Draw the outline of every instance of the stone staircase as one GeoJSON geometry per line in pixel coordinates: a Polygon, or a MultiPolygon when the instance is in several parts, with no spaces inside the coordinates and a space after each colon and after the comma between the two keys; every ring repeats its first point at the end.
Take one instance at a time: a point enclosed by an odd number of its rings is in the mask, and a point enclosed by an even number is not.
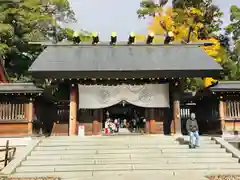
{"type": "Polygon", "coordinates": [[[141,176],[149,177],[149,175],[157,174],[161,177],[164,175],[175,176],[180,175],[191,176],[213,174],[240,174],[240,166],[238,158],[233,158],[231,153],[227,153],[225,148],[223,148],[209,137],[201,137],[201,147],[197,149],[189,149],[186,141],[189,137],[184,137],[176,140],[176,137],[166,136],[159,136],[141,136],[89,137],[52,137],[42,140],[26,159],[21,164],[12,175],[14,177],[29,177],[58,176],[64,179],[72,180],[108,178],[113,178],[113,176],[122,176],[128,174],[137,174],[141,176]]]}

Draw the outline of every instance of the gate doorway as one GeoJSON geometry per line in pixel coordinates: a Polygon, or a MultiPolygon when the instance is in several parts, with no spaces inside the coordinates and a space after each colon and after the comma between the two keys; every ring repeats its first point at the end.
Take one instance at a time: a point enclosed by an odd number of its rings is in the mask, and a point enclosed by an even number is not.
{"type": "Polygon", "coordinates": [[[145,129],[146,120],[145,117],[145,108],[136,106],[131,104],[124,101],[121,102],[115,105],[104,109],[103,119],[103,123],[102,127],[110,127],[110,130],[116,133],[143,133],[145,129]]]}

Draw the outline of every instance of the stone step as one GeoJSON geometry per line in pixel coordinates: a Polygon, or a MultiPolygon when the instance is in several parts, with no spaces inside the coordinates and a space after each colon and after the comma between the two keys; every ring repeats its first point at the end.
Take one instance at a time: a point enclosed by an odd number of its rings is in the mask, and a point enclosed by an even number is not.
{"type": "Polygon", "coordinates": [[[60,172],[65,171],[65,172],[84,171],[102,171],[106,170],[111,171],[116,171],[120,170],[125,171],[129,171],[133,170],[133,165],[127,164],[112,164],[110,165],[76,165],[70,166],[72,165],[54,166],[40,166],[37,168],[34,166],[22,166],[17,168],[16,171],[17,172],[56,172],[60,172]]]}
{"type": "MultiPolygon", "coordinates": [[[[88,140],[86,141],[93,140],[110,140],[114,141],[115,140],[132,139],[167,139],[189,139],[189,136],[185,135],[181,136],[173,136],[161,135],[155,134],[157,135],[151,135],[133,136],[117,136],[113,137],[105,136],[87,136],[83,137],[75,136],[51,136],[44,140],[72,140],[70,141],[77,140],[88,140]]],[[[211,136],[200,136],[200,139],[209,140],[213,139],[212,138],[211,136]]]]}
{"type": "MultiPolygon", "coordinates": [[[[145,142],[142,141],[138,142],[124,142],[120,143],[116,142],[107,142],[109,141],[103,142],[74,142],[71,141],[67,142],[43,142],[38,145],[41,146],[49,147],[54,146],[90,146],[88,147],[95,146],[104,146],[111,147],[118,146],[119,144],[123,146],[150,146],[154,145],[158,146],[169,145],[179,145],[179,142],[175,141],[167,141],[161,142],[163,141],[145,142]]],[[[212,144],[216,144],[216,142],[214,141],[210,141],[211,140],[207,141],[201,141],[200,145],[212,144]]],[[[188,143],[186,142],[185,142],[186,144],[188,143]]]]}
{"type": "Polygon", "coordinates": [[[166,163],[171,164],[175,163],[179,164],[196,163],[223,163],[238,163],[238,159],[236,158],[176,158],[172,159],[162,158],[157,158],[153,159],[134,159],[136,160],[128,159],[107,159],[95,160],[91,159],[87,160],[88,159],[80,160],[74,160],[76,159],[68,160],[53,160],[49,161],[39,160],[31,160],[23,161],[21,165],[24,166],[37,166],[56,165],[79,165],[108,164],[168,164],[166,163]]]}
{"type": "MultiPolygon", "coordinates": [[[[124,175],[130,174],[133,177],[135,177],[135,174],[140,175],[149,175],[159,174],[160,176],[165,175],[175,175],[175,176],[179,175],[189,177],[189,173],[190,174],[195,177],[197,177],[197,175],[203,176],[204,175],[220,175],[218,174],[225,175],[230,175],[228,174],[235,175],[239,175],[239,171],[236,169],[219,169],[217,170],[173,170],[175,171],[169,170],[163,170],[165,171],[159,170],[145,170],[137,171],[139,170],[127,171],[100,171],[90,172],[92,171],[80,172],[41,172],[21,173],[14,173],[11,177],[27,178],[28,177],[48,177],[46,176],[61,177],[62,179],[73,180],[71,179],[82,180],[86,180],[94,178],[97,178],[93,180],[106,179],[108,178],[106,177],[110,177],[111,180],[113,176],[117,176],[121,177],[124,175]]],[[[166,178],[169,179],[171,178],[166,178]]]]}
{"type": "Polygon", "coordinates": [[[240,170],[240,164],[236,163],[229,164],[223,163],[224,164],[218,163],[214,164],[137,164],[133,165],[129,164],[118,164],[98,165],[72,165],[74,166],[69,165],[57,166],[59,165],[53,166],[40,166],[37,168],[34,166],[23,166],[16,168],[16,172],[59,172],[65,171],[66,172],[87,171],[122,171],[143,170],[192,170],[196,169],[198,170],[219,169],[233,169],[240,170]]]}
{"type": "MultiPolygon", "coordinates": [[[[68,140],[73,141],[106,141],[104,140],[113,141],[118,141],[142,139],[145,140],[143,139],[157,140],[155,139],[168,140],[173,140],[177,139],[177,138],[173,136],[169,136],[159,135],[157,136],[147,135],[145,136],[84,136],[86,137],[73,136],[69,137],[65,136],[52,136],[45,139],[45,141],[64,141],[68,140]]],[[[212,139],[209,137],[207,138],[202,138],[205,139],[212,139]]],[[[187,138],[187,136],[185,137],[183,136],[182,138],[187,138]]]]}
{"type": "MultiPolygon", "coordinates": [[[[217,153],[226,152],[226,149],[222,148],[211,148],[207,149],[203,148],[199,148],[195,149],[161,149],[161,152],[164,153],[194,153],[192,152],[196,153],[194,152],[201,153],[217,153]]],[[[98,152],[101,153],[101,151],[98,152]]]]}
{"type": "MultiPolygon", "coordinates": [[[[41,141],[44,142],[80,142],[84,143],[103,142],[115,142],[119,143],[120,142],[122,143],[127,141],[128,142],[139,142],[140,140],[146,142],[160,142],[158,141],[165,142],[175,141],[180,142],[185,141],[189,141],[189,137],[187,136],[182,137],[178,138],[169,136],[158,136],[154,137],[150,136],[135,136],[127,137],[129,136],[119,137],[106,137],[102,136],[98,137],[79,137],[75,136],[77,137],[67,137],[59,139],[55,138],[54,139],[48,138],[41,141]]],[[[200,141],[212,141],[212,138],[210,137],[200,137],[200,141]]]]}
{"type": "MultiPolygon", "coordinates": [[[[118,142],[107,142],[109,141],[103,142],[77,142],[71,141],[69,142],[43,142],[38,145],[41,146],[90,146],[88,147],[93,146],[116,146],[120,145],[124,146],[135,145],[142,145],[140,146],[147,145],[145,146],[152,145],[172,145],[179,144],[179,142],[175,141],[171,141],[161,142],[157,141],[153,142],[126,142],[128,141],[120,143],[118,142]]],[[[204,141],[204,144],[214,144],[214,142],[212,141],[210,141],[206,143],[204,141]]]]}
{"type": "Polygon", "coordinates": [[[138,149],[134,150],[130,149],[122,150],[98,150],[97,153],[100,154],[127,154],[144,153],[197,153],[217,153],[226,152],[226,150],[222,148],[205,149],[201,148],[197,149],[191,149],[187,148],[189,149],[145,149],[138,149]]]}
{"type": "Polygon", "coordinates": [[[101,154],[131,154],[154,153],[158,154],[165,153],[222,153],[226,152],[226,150],[222,148],[215,149],[215,148],[213,149],[131,149],[113,150],[71,150],[67,150],[49,151],[39,151],[41,150],[31,152],[31,155],[67,155],[71,154],[74,155],[84,154],[88,155],[101,154]]]}
{"type": "MultiPolygon", "coordinates": [[[[82,137],[74,136],[76,137],[72,137],[58,138],[53,138],[55,139],[49,138],[43,139],[43,141],[56,142],[76,141],[79,142],[98,142],[96,141],[105,142],[103,141],[115,142],[134,141],[138,140],[149,141],[160,141],[158,140],[165,141],[178,141],[189,140],[189,136],[178,137],[166,136],[154,136],[156,137],[150,136],[118,136],[112,137],[114,136],[109,137],[103,136],[93,137],[95,136],[88,136],[82,137]]],[[[206,137],[200,136],[200,138],[199,139],[203,141],[208,141],[212,140],[212,137],[206,137]]]]}
{"type": "MultiPolygon", "coordinates": [[[[94,137],[78,137],[71,139],[73,138],[57,139],[46,139],[42,141],[45,142],[64,142],[68,141],[75,142],[102,142],[106,141],[111,142],[119,142],[130,141],[134,141],[139,140],[148,141],[148,140],[152,142],[161,140],[162,141],[170,141],[179,140],[171,137],[170,138],[162,137],[141,137],[136,136],[134,137],[126,137],[128,136],[120,137],[107,137],[101,136],[103,137],[92,138],[94,137]]],[[[207,139],[201,139],[204,140],[212,140],[209,138],[207,139]]],[[[183,139],[185,139],[184,137],[183,139]]]]}
{"type": "Polygon", "coordinates": [[[69,178],[81,178],[79,177],[84,178],[91,177],[93,176],[93,172],[89,171],[83,172],[84,171],[78,172],[68,172],[62,171],[64,172],[38,172],[24,173],[26,172],[22,173],[15,173],[12,175],[10,176],[13,177],[25,178],[30,177],[52,177],[50,176],[54,177],[69,178]]]}
{"type": "Polygon", "coordinates": [[[152,164],[154,165],[148,164],[137,164],[132,167],[136,170],[149,170],[147,169],[154,170],[185,170],[204,169],[202,170],[209,169],[233,169],[240,170],[240,165],[239,163],[225,164],[227,163],[220,164],[222,163],[216,163],[214,164],[172,164],[162,165],[158,165],[152,164]]]}
{"type": "MultiPolygon", "coordinates": [[[[199,177],[203,177],[207,175],[220,175],[218,174],[226,175],[230,175],[228,174],[235,175],[239,175],[239,173],[238,169],[215,169],[207,170],[195,169],[193,170],[143,170],[123,171],[94,171],[93,173],[93,177],[105,179],[104,177],[124,177],[124,175],[131,175],[132,177],[136,177],[136,175],[144,176],[145,177],[149,177],[144,179],[145,180],[149,179],[150,176],[151,178],[151,179],[156,175],[160,175],[158,179],[168,179],[172,180],[172,177],[181,177],[183,178],[177,180],[184,180],[189,179],[189,173],[196,180],[198,180],[199,177]],[[166,174],[167,176],[171,175],[169,176],[171,177],[165,178],[166,174]]],[[[133,179],[131,178],[126,178],[129,179],[133,179]]],[[[116,178],[111,178],[114,179],[116,178]]],[[[137,178],[140,179],[142,178],[137,178]]]]}
{"type": "MultiPolygon", "coordinates": [[[[189,136],[176,137],[172,136],[117,136],[113,137],[99,136],[95,136],[77,137],[79,136],[71,137],[66,137],[68,136],[63,137],[55,136],[56,137],[52,137],[41,140],[44,142],[70,142],[68,141],[75,142],[107,142],[105,141],[112,142],[126,142],[124,141],[135,142],[140,140],[143,141],[148,141],[153,142],[160,141],[164,142],[164,141],[168,142],[169,141],[187,141],[189,140],[189,136]]],[[[213,138],[209,136],[200,136],[200,141],[211,141],[213,138]]]]}
{"type": "MultiPolygon", "coordinates": [[[[107,146],[68,146],[40,146],[35,148],[34,150],[36,151],[40,150],[41,151],[45,151],[54,150],[52,151],[59,150],[90,150],[94,149],[99,150],[113,150],[132,149],[189,149],[188,145],[180,145],[176,144],[178,145],[147,145],[149,146],[143,145],[125,145],[107,146]]],[[[221,145],[219,144],[204,144],[200,146],[202,147],[200,148],[208,149],[213,148],[217,149],[221,147],[221,145]]]]}
{"type": "Polygon", "coordinates": [[[139,159],[129,159],[131,160],[126,159],[122,159],[118,160],[114,159],[100,159],[95,161],[96,164],[100,164],[125,163],[129,162],[133,164],[142,164],[161,163],[170,163],[168,164],[175,163],[213,163],[238,163],[238,159],[229,157],[230,158],[157,158],[139,159]]]}
{"type": "Polygon", "coordinates": [[[203,153],[193,152],[191,153],[169,153],[155,154],[157,155],[153,154],[131,154],[131,157],[132,159],[144,157],[144,158],[149,157],[147,158],[154,157],[159,157],[176,158],[180,158],[178,157],[182,158],[184,157],[187,158],[193,158],[191,157],[198,158],[210,158],[210,157],[214,158],[231,157],[232,157],[232,154],[228,153],[203,153]]]}
{"type": "MultiPolygon", "coordinates": [[[[63,146],[65,145],[70,146],[68,145],[77,146],[112,146],[145,146],[143,145],[150,146],[158,146],[163,145],[161,146],[172,145],[180,145],[178,144],[184,145],[188,145],[189,141],[180,142],[176,141],[145,141],[139,140],[138,142],[134,141],[133,142],[129,141],[119,142],[111,142],[107,141],[99,142],[101,141],[89,142],[79,142],[75,141],[57,142],[47,142],[49,141],[42,142],[38,145],[41,146],[53,146],[51,145],[59,146],[63,146]]],[[[216,144],[216,142],[212,140],[209,140],[205,141],[200,141],[200,145],[216,144]]]]}
{"type": "Polygon", "coordinates": [[[232,157],[232,154],[228,153],[200,153],[195,152],[191,153],[184,153],[186,154],[180,153],[164,153],[154,154],[149,153],[137,154],[91,154],[77,154],[61,155],[51,154],[53,155],[48,155],[44,154],[40,155],[39,154],[28,156],[27,159],[38,160],[43,160],[64,159],[62,160],[69,159],[110,159],[108,158],[115,159],[125,158],[138,159],[157,158],[208,158],[212,157],[213,158],[217,158],[232,157]]]}

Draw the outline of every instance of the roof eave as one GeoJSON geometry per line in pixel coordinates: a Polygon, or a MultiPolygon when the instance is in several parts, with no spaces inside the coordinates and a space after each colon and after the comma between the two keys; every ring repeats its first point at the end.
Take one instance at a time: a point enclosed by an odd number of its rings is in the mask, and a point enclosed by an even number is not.
{"type": "Polygon", "coordinates": [[[217,77],[219,76],[222,69],[218,69],[194,70],[151,70],[119,71],[37,71],[29,69],[33,76],[43,78],[70,79],[74,79],[95,78],[120,78],[118,79],[125,78],[160,78],[185,77],[217,77]]]}

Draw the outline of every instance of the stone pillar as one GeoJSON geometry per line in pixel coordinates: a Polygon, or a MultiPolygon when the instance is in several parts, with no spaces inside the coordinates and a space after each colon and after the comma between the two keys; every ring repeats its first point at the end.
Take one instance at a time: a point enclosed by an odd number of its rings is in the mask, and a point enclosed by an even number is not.
{"type": "Polygon", "coordinates": [[[70,100],[69,117],[69,136],[74,136],[78,133],[76,133],[77,129],[77,115],[78,99],[78,86],[76,84],[72,84],[70,88],[70,100]]]}
{"type": "Polygon", "coordinates": [[[27,108],[26,112],[27,112],[28,128],[28,135],[32,135],[33,131],[33,125],[34,113],[34,109],[33,100],[34,99],[30,98],[28,103],[26,107],[27,108]]]}
{"type": "Polygon", "coordinates": [[[223,98],[224,97],[220,96],[219,103],[219,119],[221,122],[221,127],[222,135],[224,133],[225,129],[225,122],[224,107],[224,103],[223,98]]]}
{"type": "Polygon", "coordinates": [[[96,110],[92,110],[94,111],[93,114],[92,130],[92,134],[95,135],[100,135],[101,130],[100,127],[100,111],[98,109],[94,109],[96,110]]]}
{"type": "Polygon", "coordinates": [[[149,130],[151,134],[155,134],[156,132],[156,126],[155,113],[155,109],[154,108],[150,108],[149,111],[149,130]]]}

